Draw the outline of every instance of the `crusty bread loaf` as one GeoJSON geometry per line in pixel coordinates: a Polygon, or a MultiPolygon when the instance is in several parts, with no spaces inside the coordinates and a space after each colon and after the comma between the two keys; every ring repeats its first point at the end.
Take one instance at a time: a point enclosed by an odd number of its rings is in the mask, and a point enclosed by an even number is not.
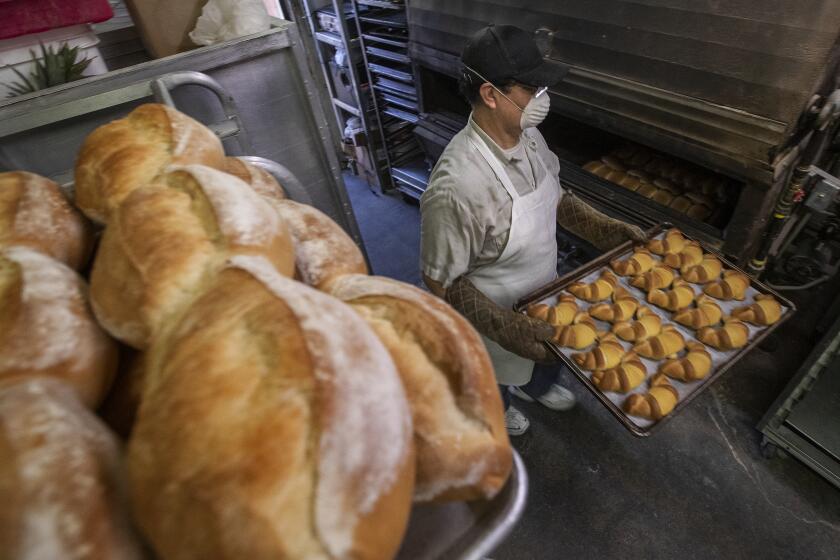
{"type": "Polygon", "coordinates": [[[109,388],[116,367],[117,357],[116,345],[101,329],[91,313],[87,299],[87,286],[77,273],[57,260],[25,247],[0,248],[0,379],[41,375],[56,377],[72,385],[87,406],[95,408],[109,388]]]}
{"type": "Polygon", "coordinates": [[[415,463],[410,410],[394,362],[369,326],[345,303],[278,274],[264,258],[236,255],[203,295],[181,317],[174,319],[149,351],[141,405],[128,449],[128,467],[134,518],[159,557],[169,559],[240,559],[263,558],[314,559],[350,558],[362,560],[392,558],[400,544],[411,508],[415,463]]]}
{"type": "Polygon", "coordinates": [[[271,200],[272,205],[289,229],[293,239],[296,273],[296,277],[308,285],[327,292],[330,283],[346,274],[367,274],[368,271],[364,256],[358,246],[346,232],[328,216],[314,207],[289,200],[271,200]]]}
{"type": "Polygon", "coordinates": [[[110,214],[133,190],[149,183],[169,165],[201,164],[224,170],[225,161],[222,144],[212,131],[183,113],[162,104],[145,104],[136,108],[126,117],[99,127],[86,138],[78,155],[75,170],[75,203],[90,218],[101,223],[107,222],[110,214]]]}
{"type": "Polygon", "coordinates": [[[282,273],[292,276],[294,269],[294,251],[290,233],[267,199],[258,195],[247,184],[230,175],[204,166],[172,167],[153,184],[136,190],[128,196],[114,213],[103,235],[91,276],[91,301],[96,316],[107,331],[130,346],[145,349],[163,319],[185,307],[231,254],[254,254],[267,256],[282,273]]]}
{"type": "Polygon", "coordinates": [[[35,174],[21,171],[0,173],[0,248],[17,245],[32,248],[56,259],[79,271],[88,261],[93,241],[91,229],[86,219],[66,200],[57,183],[35,174]]]}
{"type": "Polygon", "coordinates": [[[276,199],[286,199],[285,191],[272,175],[258,166],[253,165],[242,159],[237,157],[226,157],[225,162],[224,171],[242,180],[254,189],[260,195],[276,199]]]}
{"type": "Polygon", "coordinates": [[[68,385],[52,378],[35,377],[0,381],[0,496],[4,502],[0,510],[0,558],[12,560],[60,559],[71,560],[94,560],[98,559],[131,560],[143,558],[140,544],[130,525],[124,497],[119,449],[116,439],[96,417],[84,407],[68,385]]]}
{"type": "Polygon", "coordinates": [[[415,495],[416,501],[491,498],[501,489],[510,472],[512,456],[504,422],[504,412],[491,363],[481,337],[464,318],[440,299],[412,286],[386,278],[347,274],[333,284],[331,294],[352,306],[371,326],[388,349],[400,373],[412,411],[417,455],[417,473],[415,495]]]}
{"type": "Polygon", "coordinates": [[[110,390],[97,411],[104,422],[122,439],[128,439],[131,433],[135,421],[141,398],[145,367],[145,353],[123,345],[121,349],[119,365],[110,390]]]}

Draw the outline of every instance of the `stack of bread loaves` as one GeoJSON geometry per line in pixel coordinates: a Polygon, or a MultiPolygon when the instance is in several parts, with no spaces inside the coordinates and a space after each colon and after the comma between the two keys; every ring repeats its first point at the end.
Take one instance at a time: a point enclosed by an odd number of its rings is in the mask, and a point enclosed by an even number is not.
{"type": "MultiPolygon", "coordinates": [[[[8,208],[19,207],[0,177],[0,376],[0,426],[23,432],[0,442],[0,494],[16,505],[11,516],[0,515],[0,557],[31,557],[40,542],[47,557],[133,559],[141,554],[118,494],[121,478],[112,434],[88,412],[71,402],[72,394],[61,382],[39,379],[38,373],[64,379],[92,407],[100,402],[115,368],[115,346],[97,325],[136,351],[112,393],[137,407],[126,450],[126,480],[133,523],[158,558],[259,558],[388,559],[397,554],[413,502],[491,498],[504,486],[512,465],[501,401],[481,338],[464,319],[439,299],[398,281],[369,276],[364,256],[351,238],[323,212],[285,198],[282,187],[269,175],[237,158],[226,158],[217,137],[199,123],[165,106],[146,105],[90,134],[81,149],[76,168],[76,203],[86,215],[105,226],[91,271],[90,313],[83,282],[71,269],[39,251],[82,265],[90,245],[75,246],[67,233],[46,241],[6,225],[8,213],[35,232],[34,222],[8,208]],[[16,418],[28,414],[46,419],[36,425],[56,449],[37,450],[38,442],[16,418]],[[63,461],[81,473],[52,483],[63,461]],[[59,515],[28,524],[29,515],[52,507],[59,515]],[[72,532],[62,534],[64,510],[75,516],[72,532]]],[[[82,219],[60,198],[85,234],[82,219]]]]}

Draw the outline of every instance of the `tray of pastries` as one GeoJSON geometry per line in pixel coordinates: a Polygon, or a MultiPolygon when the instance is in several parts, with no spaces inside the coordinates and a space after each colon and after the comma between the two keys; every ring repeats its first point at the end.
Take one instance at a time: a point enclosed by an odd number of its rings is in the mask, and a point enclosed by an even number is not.
{"type": "Polygon", "coordinates": [[[732,184],[727,178],[636,145],[625,145],[602,157],[585,163],[583,169],[599,177],[697,221],[711,223],[716,222],[719,214],[728,207],[732,184]]]}
{"type": "Polygon", "coordinates": [[[676,415],[694,398],[794,313],[795,305],[759,281],[752,278],[712,249],[672,228],[655,228],[645,246],[622,245],[523,299],[516,305],[516,310],[555,325],[555,336],[548,346],[596,396],[627,429],[637,436],[647,436],[666,420],[676,415]]]}

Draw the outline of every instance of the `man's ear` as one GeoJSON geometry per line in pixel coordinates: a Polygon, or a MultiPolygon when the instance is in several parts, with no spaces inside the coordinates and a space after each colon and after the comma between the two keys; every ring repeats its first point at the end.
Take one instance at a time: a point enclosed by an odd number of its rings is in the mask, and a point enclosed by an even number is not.
{"type": "Polygon", "coordinates": [[[483,83],[479,90],[480,96],[485,105],[492,109],[495,109],[497,105],[496,92],[492,85],[488,83],[483,83]]]}

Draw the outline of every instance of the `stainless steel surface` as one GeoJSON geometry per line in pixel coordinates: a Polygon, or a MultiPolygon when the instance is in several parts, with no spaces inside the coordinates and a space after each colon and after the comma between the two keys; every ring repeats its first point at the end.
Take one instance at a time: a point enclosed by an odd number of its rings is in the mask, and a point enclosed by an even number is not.
{"type": "Polygon", "coordinates": [[[818,212],[826,212],[840,196],[840,179],[829,174],[818,168],[812,168],[810,174],[813,182],[810,190],[810,194],[805,202],[807,207],[818,212]]]}
{"type": "Polygon", "coordinates": [[[151,87],[158,101],[176,109],[177,107],[171,95],[171,90],[184,86],[194,85],[203,87],[214,93],[221,104],[224,114],[224,120],[219,123],[207,123],[209,127],[222,139],[235,137],[239,143],[240,150],[244,153],[253,153],[253,148],[249,138],[242,124],[238,109],[232,95],[228,92],[215,80],[206,74],[194,71],[183,71],[166,74],[151,81],[151,87]]]}
{"type": "MultiPolygon", "coordinates": [[[[191,70],[208,74],[236,99],[244,129],[248,131],[254,151],[244,153],[237,142],[225,141],[228,155],[255,155],[279,162],[288,168],[306,188],[314,205],[338,222],[361,245],[361,237],[344,186],[336,150],[338,134],[332,119],[327,119],[322,100],[324,94],[312,71],[317,67],[304,49],[296,25],[276,19],[270,31],[183,53],[13,99],[0,101],[0,169],[23,169],[53,177],[67,176],[72,169],[79,147],[86,136],[96,127],[123,116],[141,103],[153,101],[152,80],[170,73],[191,70]]],[[[170,93],[177,106],[201,122],[211,123],[225,120],[225,113],[216,96],[202,87],[182,86],[170,93]]]]}
{"type": "Polygon", "coordinates": [[[461,502],[438,504],[417,505],[413,509],[408,529],[397,560],[486,560],[511,532],[522,516],[527,501],[528,485],[527,471],[520,456],[514,450],[513,455],[514,462],[511,476],[506,485],[494,499],[489,501],[461,502]]]}
{"type": "MultiPolygon", "coordinates": [[[[567,357],[555,343],[546,343],[550,350],[569,367],[572,372],[584,385],[610,412],[623,426],[635,436],[644,437],[651,435],[669,420],[679,414],[698,395],[705,390],[732,367],[751,350],[757,346],[796,312],[796,307],[791,301],[758,280],[751,278],[751,287],[762,293],[773,295],[787,310],[777,322],[765,328],[750,340],[748,344],[742,348],[700,382],[690,393],[679,401],[672,412],[649,427],[639,426],[620,408],[592,383],[588,375],[572,360],[567,357]]],[[[515,311],[524,312],[528,305],[538,302],[561,292],[570,284],[599,269],[605,268],[611,260],[631,255],[634,246],[628,241],[572,272],[522,298],[515,306],[515,311]]],[[[745,274],[744,271],[712,248],[698,240],[705,251],[716,255],[726,267],[745,274]]],[[[649,231],[648,237],[653,238],[671,225],[664,224],[649,231]]]]}
{"type": "Polygon", "coordinates": [[[835,373],[840,371],[840,355],[835,355],[832,361],[825,365],[826,372],[835,372],[834,374],[821,375],[813,384],[807,394],[791,412],[786,421],[788,425],[808,439],[819,444],[822,449],[836,461],[840,462],[840,413],[840,376],[835,373]]]}
{"type": "Polygon", "coordinates": [[[785,450],[824,477],[831,483],[840,488],[840,404],[840,318],[835,318],[834,323],[793,377],[783,392],[768,410],[758,426],[764,437],[765,452],[769,456],[776,446],[785,450]]]}
{"type": "Polygon", "coordinates": [[[278,163],[265,158],[254,156],[243,156],[239,158],[267,171],[277,180],[286,192],[287,196],[292,200],[300,203],[312,205],[312,198],[305,188],[289,169],[278,163]]]}

